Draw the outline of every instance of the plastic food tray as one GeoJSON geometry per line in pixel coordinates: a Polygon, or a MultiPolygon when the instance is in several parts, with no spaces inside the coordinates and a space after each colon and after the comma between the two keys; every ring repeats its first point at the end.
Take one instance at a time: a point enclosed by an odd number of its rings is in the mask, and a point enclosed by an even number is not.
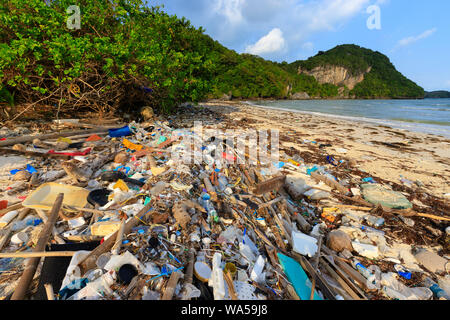
{"type": "Polygon", "coordinates": [[[56,199],[59,193],[64,193],[63,205],[83,208],[87,203],[87,198],[89,191],[85,189],[77,187],[55,183],[46,183],[38,188],[28,196],[22,204],[25,207],[35,209],[47,210],[51,210],[56,199]]]}

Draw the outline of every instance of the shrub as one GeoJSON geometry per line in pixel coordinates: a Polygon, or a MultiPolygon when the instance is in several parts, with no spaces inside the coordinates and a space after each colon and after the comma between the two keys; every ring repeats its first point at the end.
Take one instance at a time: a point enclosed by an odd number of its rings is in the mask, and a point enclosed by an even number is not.
{"type": "Polygon", "coordinates": [[[0,9],[0,89],[5,88],[13,92],[18,103],[40,103],[56,107],[62,112],[89,110],[103,113],[115,111],[121,107],[131,109],[141,105],[148,105],[163,111],[169,111],[180,101],[200,101],[210,90],[208,76],[213,65],[206,48],[198,41],[204,30],[192,27],[188,21],[166,14],[157,7],[149,7],[141,0],[79,0],[77,4],[81,11],[81,29],[68,30],[66,22],[70,16],[65,9],[74,4],[72,0],[3,0],[0,9]]]}

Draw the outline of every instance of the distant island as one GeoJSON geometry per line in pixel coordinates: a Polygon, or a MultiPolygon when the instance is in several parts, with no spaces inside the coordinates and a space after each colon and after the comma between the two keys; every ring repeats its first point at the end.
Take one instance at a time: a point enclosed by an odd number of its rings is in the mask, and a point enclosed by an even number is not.
{"type": "Polygon", "coordinates": [[[398,72],[387,56],[381,53],[352,44],[340,45],[325,52],[321,51],[315,56],[303,61],[277,63],[269,61],[257,56],[246,54],[239,54],[222,46],[217,41],[210,45],[214,51],[220,55],[213,78],[213,91],[210,95],[211,98],[228,100],[235,99],[292,99],[296,100],[309,99],[423,99],[425,95],[424,89],[398,72]]]}
{"type": "Polygon", "coordinates": [[[425,98],[428,99],[448,98],[450,98],[450,92],[448,91],[440,90],[442,91],[438,91],[426,92],[425,94],[425,98]]]}

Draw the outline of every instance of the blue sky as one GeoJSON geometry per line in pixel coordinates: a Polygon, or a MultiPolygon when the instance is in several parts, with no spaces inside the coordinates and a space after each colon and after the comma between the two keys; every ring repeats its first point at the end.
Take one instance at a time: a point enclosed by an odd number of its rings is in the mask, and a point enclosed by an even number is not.
{"type": "Polygon", "coordinates": [[[316,54],[320,50],[326,51],[340,44],[353,43],[386,54],[401,73],[428,90],[450,89],[450,1],[446,0],[299,0],[149,0],[149,5],[164,5],[165,12],[189,19],[194,26],[206,28],[206,33],[227,47],[235,50],[240,53],[247,52],[259,55],[269,60],[292,62],[299,59],[304,59],[316,54]],[[376,22],[375,11],[366,12],[371,5],[379,7],[380,29],[368,29],[368,19],[372,23],[376,22]]]}

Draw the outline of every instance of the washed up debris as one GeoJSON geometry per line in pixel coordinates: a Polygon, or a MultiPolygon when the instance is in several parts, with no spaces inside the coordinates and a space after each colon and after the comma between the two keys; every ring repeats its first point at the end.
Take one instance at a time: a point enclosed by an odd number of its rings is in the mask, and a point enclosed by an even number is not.
{"type": "MultiPolygon", "coordinates": [[[[1,259],[1,275],[0,290],[5,297],[11,293],[12,282],[20,280],[24,271],[23,257],[34,259],[43,255],[55,257],[72,256],[60,288],[54,288],[54,300],[178,300],[203,299],[230,300],[295,300],[444,299],[449,286],[443,275],[448,271],[448,258],[444,246],[448,237],[448,215],[433,203],[434,199],[405,178],[400,185],[392,184],[355,169],[358,161],[354,159],[338,159],[324,152],[332,145],[305,140],[305,145],[318,151],[319,155],[295,151],[280,154],[281,159],[265,161],[221,142],[221,134],[204,137],[182,124],[184,120],[169,117],[167,121],[157,118],[148,106],[143,123],[131,122],[81,131],[63,131],[19,137],[5,140],[0,156],[1,193],[4,198],[0,203],[0,251],[16,261],[1,259]],[[42,246],[47,244],[96,243],[93,251],[46,252],[42,246]],[[63,194],[60,210],[54,215],[49,214],[59,194],[63,194]],[[198,161],[183,163],[186,150],[191,150],[198,161]],[[237,159],[246,160],[246,164],[236,163],[237,159]],[[40,251],[29,251],[39,245],[40,251]]],[[[351,154],[350,150],[336,145],[333,150],[342,155],[351,154]]],[[[56,124],[84,126],[82,119],[56,124]]],[[[259,148],[248,140],[249,151],[259,148]]],[[[198,115],[209,112],[199,108],[198,115]]]]}

